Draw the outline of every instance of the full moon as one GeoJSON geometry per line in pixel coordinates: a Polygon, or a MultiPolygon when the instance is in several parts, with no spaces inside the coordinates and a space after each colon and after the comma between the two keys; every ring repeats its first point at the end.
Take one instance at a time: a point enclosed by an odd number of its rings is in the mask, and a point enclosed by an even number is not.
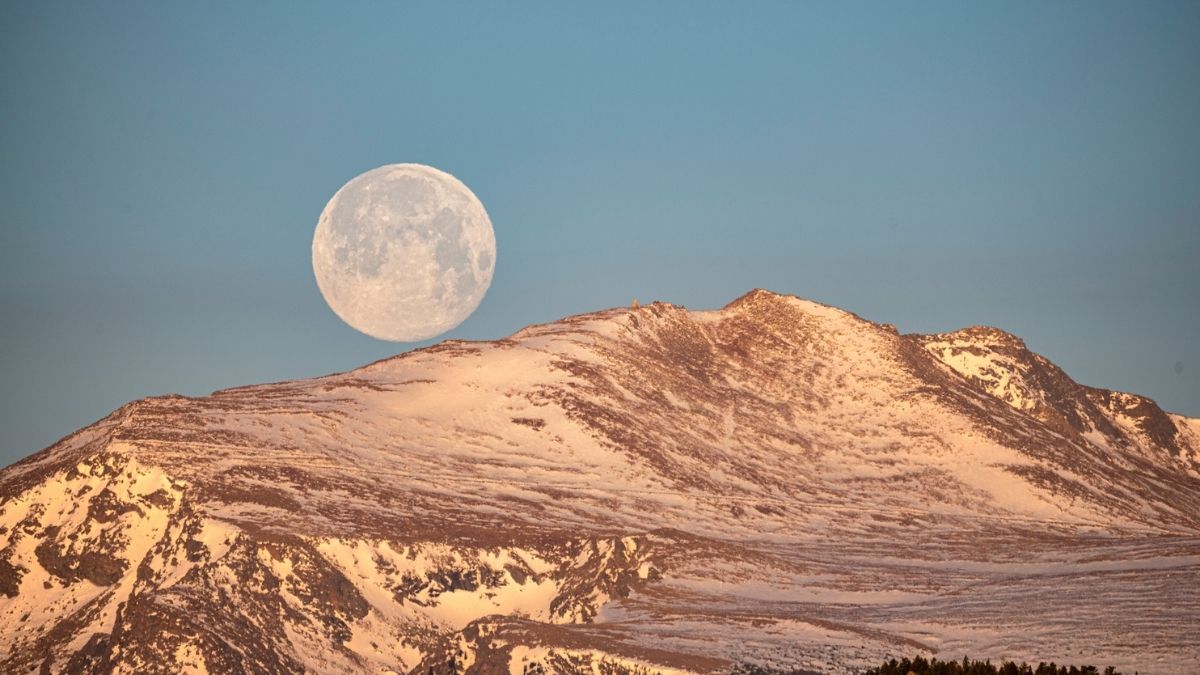
{"type": "Polygon", "coordinates": [[[381,340],[408,342],[432,338],[461,324],[477,307],[491,284],[496,255],[493,226],[481,202],[462,182],[446,172],[421,164],[394,164],[373,169],[352,179],[334,194],[320,215],[312,245],[312,263],[319,289],[332,310],[351,327],[381,340]]]}

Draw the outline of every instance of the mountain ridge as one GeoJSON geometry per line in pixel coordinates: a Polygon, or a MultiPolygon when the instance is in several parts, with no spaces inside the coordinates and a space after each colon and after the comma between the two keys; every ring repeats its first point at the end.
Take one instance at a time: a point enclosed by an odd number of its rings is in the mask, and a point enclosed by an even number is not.
{"type": "Polygon", "coordinates": [[[1139,659],[1151,653],[1165,672],[1180,672],[1197,653],[1192,638],[1200,560],[1200,424],[1137,396],[1082,386],[1009,333],[979,326],[935,335],[907,334],[828,305],[754,289],[717,310],[693,311],[663,302],[569,316],[490,341],[448,341],[326,376],[219,390],[208,396],[142,398],[0,472],[0,630],[11,646],[0,667],[78,672],[336,672],[512,669],[717,672],[743,660],[846,673],[891,654],[967,650],[974,656],[1063,660],[1084,645],[1106,662],[1149,670],[1139,659]],[[1087,629],[1061,617],[1031,618],[1014,607],[1026,593],[1052,597],[1076,586],[1088,589],[1081,611],[1094,621],[1087,629]],[[1125,621],[1103,611],[1116,600],[1133,617],[1125,621]]]}

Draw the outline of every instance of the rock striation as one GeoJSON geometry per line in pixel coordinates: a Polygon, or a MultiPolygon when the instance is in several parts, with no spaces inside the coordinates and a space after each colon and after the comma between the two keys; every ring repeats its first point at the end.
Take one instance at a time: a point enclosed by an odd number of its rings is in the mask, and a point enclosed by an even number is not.
{"type": "Polygon", "coordinates": [[[328,377],[229,389],[199,398],[168,396],[136,401],[0,473],[0,671],[89,673],[724,672],[743,662],[840,674],[913,652],[980,658],[1108,663],[1140,672],[1186,673],[1200,658],[1200,421],[1164,411],[1146,397],[1085,387],[1003,330],[976,327],[941,335],[905,335],[830,306],[756,289],[716,312],[656,303],[570,317],[490,342],[449,341],[328,377]]]}

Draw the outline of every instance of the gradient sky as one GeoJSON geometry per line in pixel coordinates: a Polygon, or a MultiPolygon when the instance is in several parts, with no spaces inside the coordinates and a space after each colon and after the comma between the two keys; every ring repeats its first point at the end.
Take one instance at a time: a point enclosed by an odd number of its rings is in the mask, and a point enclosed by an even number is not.
{"type": "Polygon", "coordinates": [[[174,392],[198,396],[223,387],[338,372],[413,347],[369,339],[340,322],[320,298],[309,262],[312,231],[326,200],[350,177],[387,162],[421,162],[452,172],[473,189],[493,216],[499,252],[493,287],[474,316],[445,337],[494,339],[528,324],[642,299],[713,309],[755,286],[805,296],[919,333],[990,323],[1015,332],[1082,383],[1148,394],[1173,412],[1200,413],[1200,2],[709,3],[676,3],[233,3],[3,3],[0,18],[0,464],[35,451],[134,398],[174,392]]]}

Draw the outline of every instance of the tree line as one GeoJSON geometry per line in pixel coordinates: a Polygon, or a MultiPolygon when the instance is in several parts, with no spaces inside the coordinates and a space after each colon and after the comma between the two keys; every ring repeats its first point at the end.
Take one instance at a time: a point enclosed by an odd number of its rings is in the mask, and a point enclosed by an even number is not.
{"type": "MultiPolygon", "coordinates": [[[[1037,665],[1007,661],[1000,664],[992,664],[990,660],[978,661],[965,657],[960,661],[951,660],[943,661],[936,658],[927,658],[919,655],[912,658],[892,659],[879,666],[867,670],[860,675],[1123,675],[1111,665],[1101,670],[1095,666],[1059,665],[1053,662],[1042,662],[1037,665]]],[[[811,670],[781,668],[748,664],[739,664],[733,668],[730,675],[821,675],[811,670]]]]}
{"type": "Polygon", "coordinates": [[[927,659],[919,655],[911,659],[905,658],[900,660],[892,659],[877,667],[865,671],[862,675],[1123,675],[1111,665],[1102,671],[1095,666],[1059,665],[1053,662],[1041,662],[1036,666],[1026,663],[1007,661],[997,665],[987,661],[979,661],[971,660],[964,656],[961,661],[941,661],[935,657],[927,659]]]}

